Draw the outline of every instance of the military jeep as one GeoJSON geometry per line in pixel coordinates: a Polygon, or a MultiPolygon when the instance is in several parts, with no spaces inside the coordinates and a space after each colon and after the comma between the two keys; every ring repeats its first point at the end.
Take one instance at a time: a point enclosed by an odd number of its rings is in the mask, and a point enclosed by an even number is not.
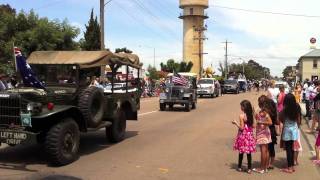
{"type": "Polygon", "coordinates": [[[2,92],[0,92],[0,142],[11,145],[38,143],[43,144],[49,161],[52,165],[61,166],[71,163],[78,158],[80,134],[98,130],[105,128],[108,139],[112,142],[120,142],[125,138],[126,124],[126,120],[137,120],[137,112],[140,107],[140,96],[138,79],[141,65],[137,56],[130,54],[117,54],[106,51],[39,51],[32,53],[28,59],[28,62],[39,79],[45,85],[45,89],[38,89],[31,87],[20,87],[2,92]],[[105,77],[105,67],[108,66],[111,71],[111,90],[102,87],[90,86],[90,77],[99,77],[101,74],[105,77]],[[126,86],[119,89],[114,87],[117,72],[120,67],[126,67],[127,72],[125,82],[126,86]],[[133,68],[138,70],[138,77],[135,82],[129,82],[128,77],[129,68],[133,68]]]}
{"type": "Polygon", "coordinates": [[[180,76],[182,76],[187,79],[188,83],[185,85],[174,84],[173,79],[174,74],[169,74],[164,87],[163,86],[163,91],[160,95],[159,100],[160,111],[165,111],[167,106],[172,110],[175,104],[180,104],[178,105],[184,106],[184,110],[189,113],[190,109],[196,109],[197,101],[197,88],[196,81],[197,75],[193,73],[179,73],[180,76]]]}

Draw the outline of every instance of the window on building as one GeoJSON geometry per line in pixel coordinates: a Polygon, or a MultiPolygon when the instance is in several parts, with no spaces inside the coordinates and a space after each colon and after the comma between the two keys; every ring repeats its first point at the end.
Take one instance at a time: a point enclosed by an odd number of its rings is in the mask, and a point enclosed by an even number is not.
{"type": "Polygon", "coordinates": [[[313,60],[313,68],[318,68],[318,62],[315,58],[315,60],[313,60]]]}
{"type": "Polygon", "coordinates": [[[193,15],[193,8],[190,8],[190,15],[193,15]]]}

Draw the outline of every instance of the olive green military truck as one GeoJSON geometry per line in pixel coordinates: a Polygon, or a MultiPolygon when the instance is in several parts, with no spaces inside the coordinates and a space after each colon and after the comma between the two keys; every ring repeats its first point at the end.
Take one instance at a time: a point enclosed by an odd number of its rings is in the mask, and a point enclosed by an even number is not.
{"type": "Polygon", "coordinates": [[[87,133],[91,131],[95,131],[105,128],[108,139],[112,142],[119,142],[125,138],[126,124],[126,120],[137,120],[137,113],[140,107],[140,98],[141,94],[139,90],[140,84],[139,78],[141,63],[140,65],[138,56],[132,54],[118,53],[112,53],[108,51],[38,51],[32,53],[28,59],[28,62],[38,78],[45,85],[45,89],[38,89],[31,87],[20,87],[0,92],[0,142],[11,145],[38,143],[43,144],[47,154],[49,162],[54,165],[59,166],[66,165],[78,159],[80,133],[87,133]],[[92,79],[100,76],[105,77],[105,66],[109,71],[109,78],[105,80],[104,85],[99,87],[90,85],[92,79]],[[125,84],[120,89],[113,85],[120,82],[116,76],[119,72],[119,68],[126,69],[127,73],[122,73],[122,78],[127,79],[121,82],[125,84]],[[129,81],[129,69],[135,69],[138,77],[129,81]]]}

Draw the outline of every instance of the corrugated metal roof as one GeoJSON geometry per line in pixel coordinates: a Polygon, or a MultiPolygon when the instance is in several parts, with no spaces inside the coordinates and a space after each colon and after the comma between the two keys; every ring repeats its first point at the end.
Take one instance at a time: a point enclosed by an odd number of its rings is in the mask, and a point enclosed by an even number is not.
{"type": "Polygon", "coordinates": [[[301,57],[301,58],[306,57],[320,57],[320,49],[317,49],[313,50],[306,54],[301,57]]]}

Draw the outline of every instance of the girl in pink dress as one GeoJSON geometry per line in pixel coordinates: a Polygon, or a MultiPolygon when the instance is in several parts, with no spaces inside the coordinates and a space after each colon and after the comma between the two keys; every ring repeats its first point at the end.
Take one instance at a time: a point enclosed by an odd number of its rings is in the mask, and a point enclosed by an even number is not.
{"type": "Polygon", "coordinates": [[[271,132],[269,128],[270,125],[272,125],[272,121],[269,115],[265,109],[264,109],[266,101],[265,103],[264,99],[262,95],[258,100],[260,110],[256,115],[257,126],[256,131],[256,137],[257,143],[260,147],[261,155],[261,161],[260,168],[258,168],[252,169],[256,172],[260,173],[264,173],[266,172],[269,165],[269,155],[268,144],[272,142],[271,136],[271,132]]]}
{"type": "Polygon", "coordinates": [[[251,153],[254,153],[256,150],[256,144],[254,136],[253,130],[255,126],[254,124],[253,109],[251,103],[247,100],[245,100],[240,103],[242,112],[239,117],[239,122],[235,121],[231,122],[238,127],[238,132],[234,145],[234,150],[236,150],[239,152],[238,167],[237,171],[242,171],[242,166],[243,154],[247,154],[248,167],[247,172],[247,173],[251,173],[252,165],[252,158],[251,153]]]}

